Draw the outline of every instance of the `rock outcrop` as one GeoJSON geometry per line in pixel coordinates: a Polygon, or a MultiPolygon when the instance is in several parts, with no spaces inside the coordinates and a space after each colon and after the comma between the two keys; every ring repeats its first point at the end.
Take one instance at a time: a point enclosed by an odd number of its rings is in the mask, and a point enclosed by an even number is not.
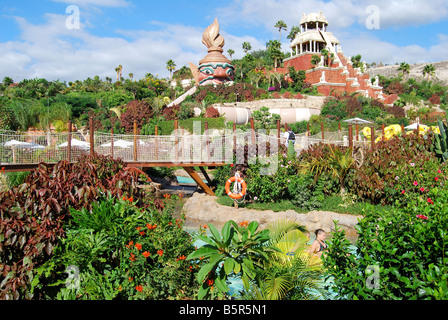
{"type": "Polygon", "coordinates": [[[356,236],[356,231],[354,228],[358,221],[363,216],[357,216],[324,211],[312,211],[306,214],[301,214],[291,210],[280,212],[275,212],[271,210],[267,210],[261,211],[252,209],[228,207],[220,204],[216,201],[217,197],[212,197],[203,193],[195,193],[184,203],[183,210],[186,216],[186,224],[192,227],[207,224],[212,224],[219,228],[229,220],[233,220],[238,223],[245,221],[255,221],[259,222],[261,228],[265,228],[269,223],[278,219],[286,219],[297,222],[299,224],[305,226],[308,232],[313,233],[316,229],[321,228],[328,232],[333,232],[335,229],[334,220],[337,220],[340,227],[345,230],[348,236],[356,236]]]}

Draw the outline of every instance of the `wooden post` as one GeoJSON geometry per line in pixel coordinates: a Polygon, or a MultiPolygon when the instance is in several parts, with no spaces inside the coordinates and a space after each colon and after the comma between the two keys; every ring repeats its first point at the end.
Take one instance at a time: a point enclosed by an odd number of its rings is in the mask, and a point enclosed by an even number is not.
{"type": "Polygon", "coordinates": [[[404,130],[405,131],[403,122],[401,125],[402,134],[403,136],[405,134],[404,130]]]}
{"type": "Polygon", "coordinates": [[[322,140],[326,139],[324,137],[324,128],[323,121],[321,121],[321,128],[322,140]]]}
{"type": "Polygon", "coordinates": [[[137,122],[138,121],[134,120],[133,125],[133,132],[134,136],[133,147],[133,161],[136,162],[137,160],[138,155],[137,152],[137,122]]]}
{"type": "Polygon", "coordinates": [[[348,127],[349,129],[349,148],[351,148],[352,150],[353,146],[353,133],[352,126],[350,123],[348,127]]]}
{"type": "Polygon", "coordinates": [[[158,137],[157,139],[158,133],[158,127],[156,124],[155,129],[155,159],[158,160],[158,137]]]}
{"type": "Polygon", "coordinates": [[[307,135],[309,138],[310,134],[310,126],[308,121],[307,126],[307,135]]]}
{"type": "Polygon", "coordinates": [[[112,127],[111,129],[111,149],[110,151],[112,159],[114,156],[114,131],[112,127]]]}
{"type": "Polygon", "coordinates": [[[93,156],[94,156],[94,126],[93,117],[90,117],[89,122],[90,120],[90,155],[93,156]]]}
{"type": "Polygon", "coordinates": [[[371,128],[371,146],[372,152],[375,148],[375,129],[373,125],[371,128]]]}
{"type": "Polygon", "coordinates": [[[356,124],[356,138],[355,138],[357,142],[359,138],[358,139],[359,133],[359,124],[356,124]]]}
{"type": "Polygon", "coordinates": [[[255,135],[254,120],[252,117],[250,120],[251,130],[252,144],[255,145],[255,135]]]}
{"type": "Polygon", "coordinates": [[[72,123],[69,119],[68,126],[68,137],[67,156],[67,160],[70,164],[71,160],[71,149],[72,131],[72,123]]]}

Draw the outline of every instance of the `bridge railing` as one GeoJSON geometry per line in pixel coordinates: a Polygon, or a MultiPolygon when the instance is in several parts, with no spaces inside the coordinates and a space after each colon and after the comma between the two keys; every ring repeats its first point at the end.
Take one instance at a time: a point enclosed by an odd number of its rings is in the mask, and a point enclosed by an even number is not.
{"type": "MultiPolygon", "coordinates": [[[[118,134],[95,132],[93,136],[93,143],[89,142],[91,134],[83,135],[79,132],[63,133],[23,133],[7,131],[0,131],[0,164],[30,164],[42,162],[53,163],[66,159],[72,161],[82,154],[89,154],[92,145],[96,153],[120,158],[126,162],[183,163],[187,162],[202,163],[215,163],[222,162],[231,163],[233,159],[233,153],[237,146],[251,145],[253,143],[261,144],[269,142],[272,146],[285,141],[275,133],[268,134],[257,131],[241,131],[233,132],[229,130],[214,131],[209,134],[197,135],[178,130],[170,136],[156,135],[144,135],[118,134]]],[[[344,145],[348,146],[348,133],[343,131],[319,133],[311,136],[304,134],[296,134],[296,142],[294,147],[297,152],[308,148],[313,144],[323,142],[344,145]]],[[[370,142],[359,138],[352,141],[354,145],[368,146],[370,142]]]]}

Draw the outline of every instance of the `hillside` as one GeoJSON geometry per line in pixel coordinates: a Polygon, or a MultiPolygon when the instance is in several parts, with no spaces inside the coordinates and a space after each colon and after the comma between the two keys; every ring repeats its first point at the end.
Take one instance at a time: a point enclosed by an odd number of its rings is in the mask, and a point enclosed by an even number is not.
{"type": "MultiPolygon", "coordinates": [[[[379,75],[390,77],[398,76],[401,71],[398,71],[399,65],[388,65],[390,66],[377,67],[369,68],[365,71],[372,77],[379,75]]],[[[444,84],[448,86],[448,61],[430,63],[436,67],[434,80],[438,80],[444,84]]],[[[429,63],[418,63],[414,64],[410,64],[410,72],[408,77],[419,79],[423,79],[422,69],[429,63]]]]}

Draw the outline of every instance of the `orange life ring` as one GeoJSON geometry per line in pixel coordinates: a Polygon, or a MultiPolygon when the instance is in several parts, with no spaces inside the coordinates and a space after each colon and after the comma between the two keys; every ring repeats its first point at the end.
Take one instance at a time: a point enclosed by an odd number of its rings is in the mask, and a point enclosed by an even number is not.
{"type": "Polygon", "coordinates": [[[237,178],[234,176],[227,180],[225,187],[225,190],[228,196],[233,199],[237,200],[242,198],[246,193],[247,187],[246,182],[240,177],[237,178]],[[230,186],[232,182],[236,181],[241,183],[242,189],[240,193],[238,194],[236,194],[230,191],[230,186]]]}

